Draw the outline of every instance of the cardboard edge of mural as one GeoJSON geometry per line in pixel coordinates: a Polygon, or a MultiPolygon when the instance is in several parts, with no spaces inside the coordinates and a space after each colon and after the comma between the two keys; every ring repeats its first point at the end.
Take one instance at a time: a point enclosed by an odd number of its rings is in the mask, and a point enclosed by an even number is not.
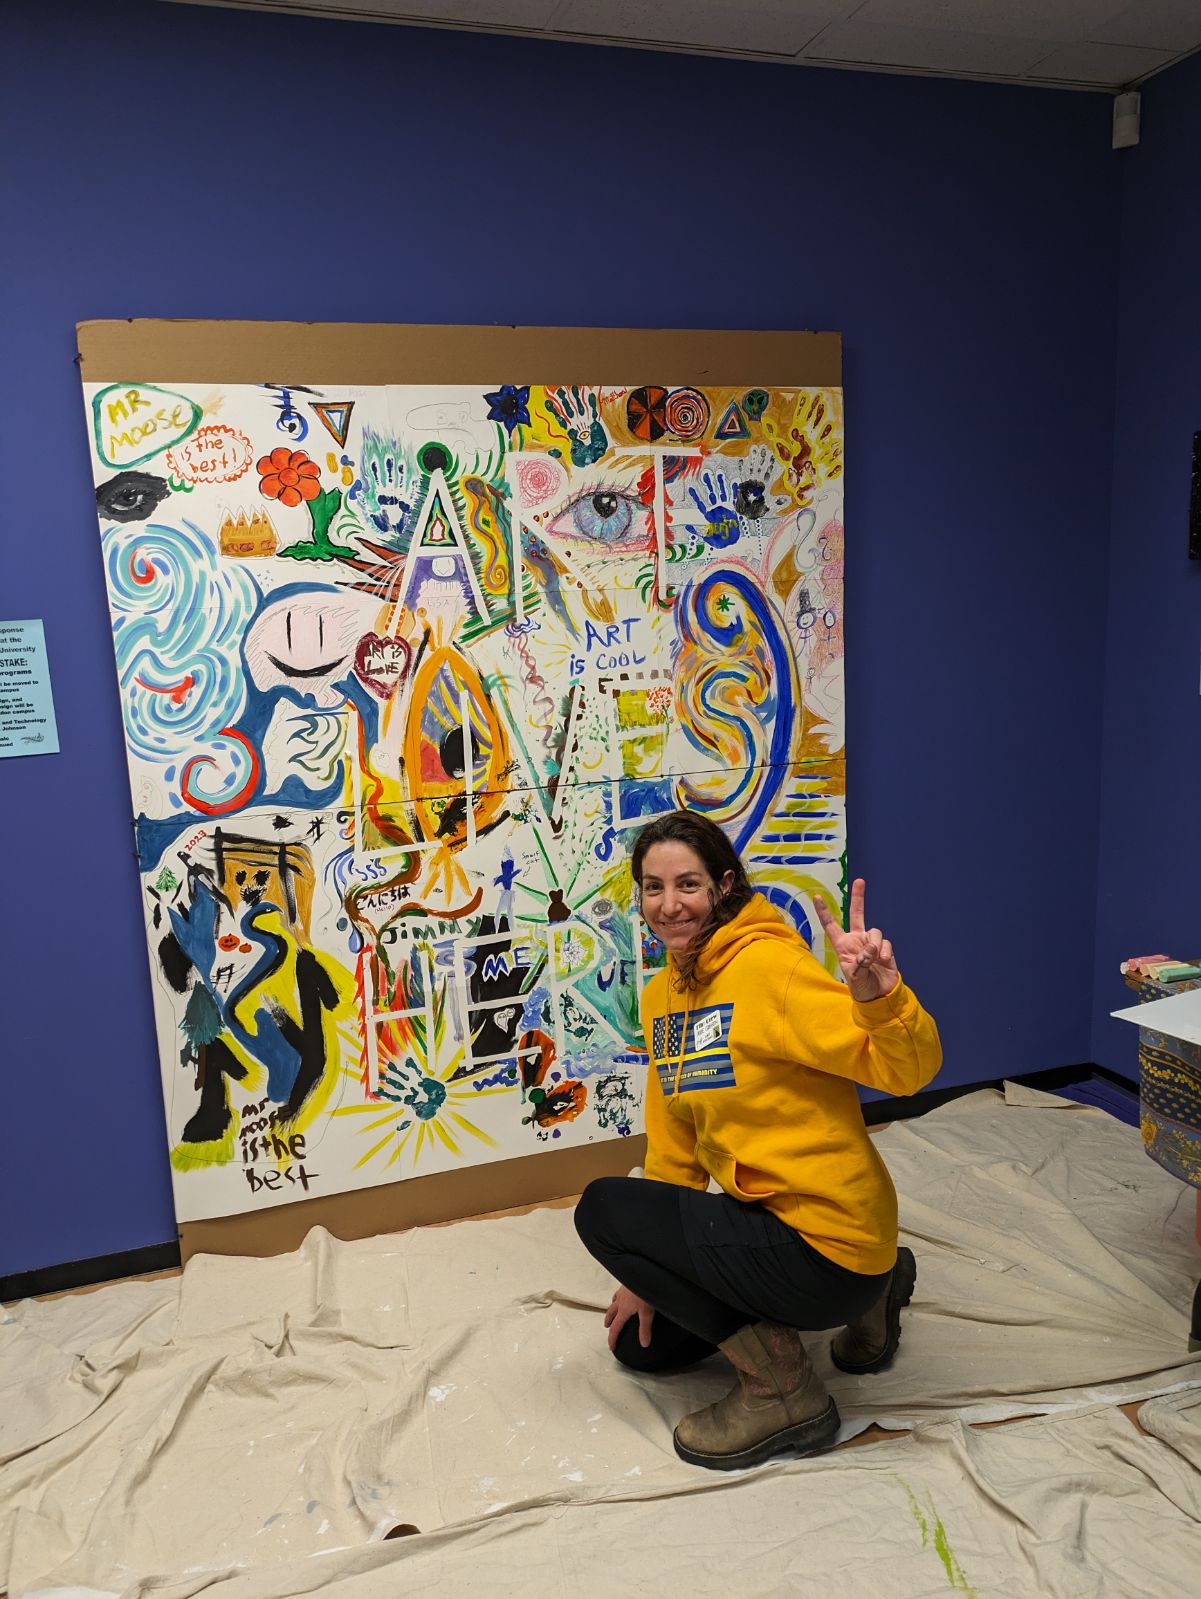
{"type": "Polygon", "coordinates": [[[654,371],[675,382],[721,385],[841,387],[841,335],[829,332],[638,329],[146,319],[84,321],[77,325],[77,347],[84,382],[158,381],[244,383],[280,382],[474,384],[515,374],[539,381],[577,380],[585,372],[591,383],[620,384],[654,371]]]}
{"type": "Polygon", "coordinates": [[[339,1239],[352,1240],[444,1222],[469,1219],[501,1210],[577,1195],[593,1178],[610,1175],[624,1176],[645,1159],[645,1134],[569,1148],[548,1150],[510,1160],[406,1179],[395,1183],[294,1202],[267,1210],[179,1223],[182,1264],[197,1254],[268,1256],[297,1250],[312,1227],[321,1227],[339,1239]]]}

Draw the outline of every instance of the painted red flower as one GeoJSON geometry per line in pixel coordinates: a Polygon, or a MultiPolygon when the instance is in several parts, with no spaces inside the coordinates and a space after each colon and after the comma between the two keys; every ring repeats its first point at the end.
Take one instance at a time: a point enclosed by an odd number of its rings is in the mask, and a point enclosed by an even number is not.
{"type": "Polygon", "coordinates": [[[256,468],[261,478],[260,488],[264,496],[278,500],[285,506],[294,507],[302,502],[315,500],[322,492],[319,477],[319,468],[303,450],[291,451],[285,447],[280,447],[258,460],[256,468]]]}

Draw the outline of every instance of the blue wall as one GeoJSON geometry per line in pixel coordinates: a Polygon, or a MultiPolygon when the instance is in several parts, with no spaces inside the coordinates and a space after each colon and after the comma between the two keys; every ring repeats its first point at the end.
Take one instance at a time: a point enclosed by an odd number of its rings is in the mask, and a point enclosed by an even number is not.
{"type": "Polygon", "coordinates": [[[1185,955],[1201,953],[1201,858],[1194,843],[1201,803],[1201,566],[1186,559],[1191,443],[1201,420],[1201,55],[1144,86],[1141,145],[1123,155],[1120,295],[1102,792],[1098,893],[1093,1059],[1131,1075],[1137,1038],[1129,1024],[1109,1020],[1108,1013],[1132,1000],[1117,971],[1123,956],[1163,951],[1185,955]]]}
{"type": "Polygon", "coordinates": [[[1104,96],[797,69],[151,3],[46,5],[9,18],[8,150],[20,153],[3,200],[12,267],[0,434],[7,464],[2,616],[45,616],[63,751],[58,757],[0,761],[0,970],[5,1124],[0,1273],[138,1247],[174,1234],[116,688],[74,350],[77,319],[151,316],[835,329],[844,333],[848,419],[848,700],[852,867],[869,878],[871,912],[896,936],[904,969],[943,1026],[948,1084],[1078,1062],[1088,1058],[1113,376],[1117,179],[1104,96]],[[538,204],[507,205],[507,178],[534,174],[538,204]]]}

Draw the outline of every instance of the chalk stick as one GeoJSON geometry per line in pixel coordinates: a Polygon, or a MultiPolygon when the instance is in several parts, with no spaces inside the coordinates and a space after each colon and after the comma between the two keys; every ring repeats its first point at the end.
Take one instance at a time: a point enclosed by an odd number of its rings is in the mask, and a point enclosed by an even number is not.
{"type": "Polygon", "coordinates": [[[1150,963],[1172,960],[1168,954],[1159,954],[1128,958],[1120,964],[1120,972],[1124,974],[1129,971],[1137,970],[1150,963]]]}

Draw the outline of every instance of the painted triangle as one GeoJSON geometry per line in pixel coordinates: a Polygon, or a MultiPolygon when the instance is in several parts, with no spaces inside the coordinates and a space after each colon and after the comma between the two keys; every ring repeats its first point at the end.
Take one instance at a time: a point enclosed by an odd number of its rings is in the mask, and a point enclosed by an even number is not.
{"type": "Polygon", "coordinates": [[[340,447],[344,447],[348,436],[351,416],[355,401],[344,402],[310,402],[311,408],[340,447]]]}
{"type": "Polygon", "coordinates": [[[742,411],[737,401],[731,401],[715,428],[714,438],[721,439],[750,438],[750,431],[742,411]]]}

